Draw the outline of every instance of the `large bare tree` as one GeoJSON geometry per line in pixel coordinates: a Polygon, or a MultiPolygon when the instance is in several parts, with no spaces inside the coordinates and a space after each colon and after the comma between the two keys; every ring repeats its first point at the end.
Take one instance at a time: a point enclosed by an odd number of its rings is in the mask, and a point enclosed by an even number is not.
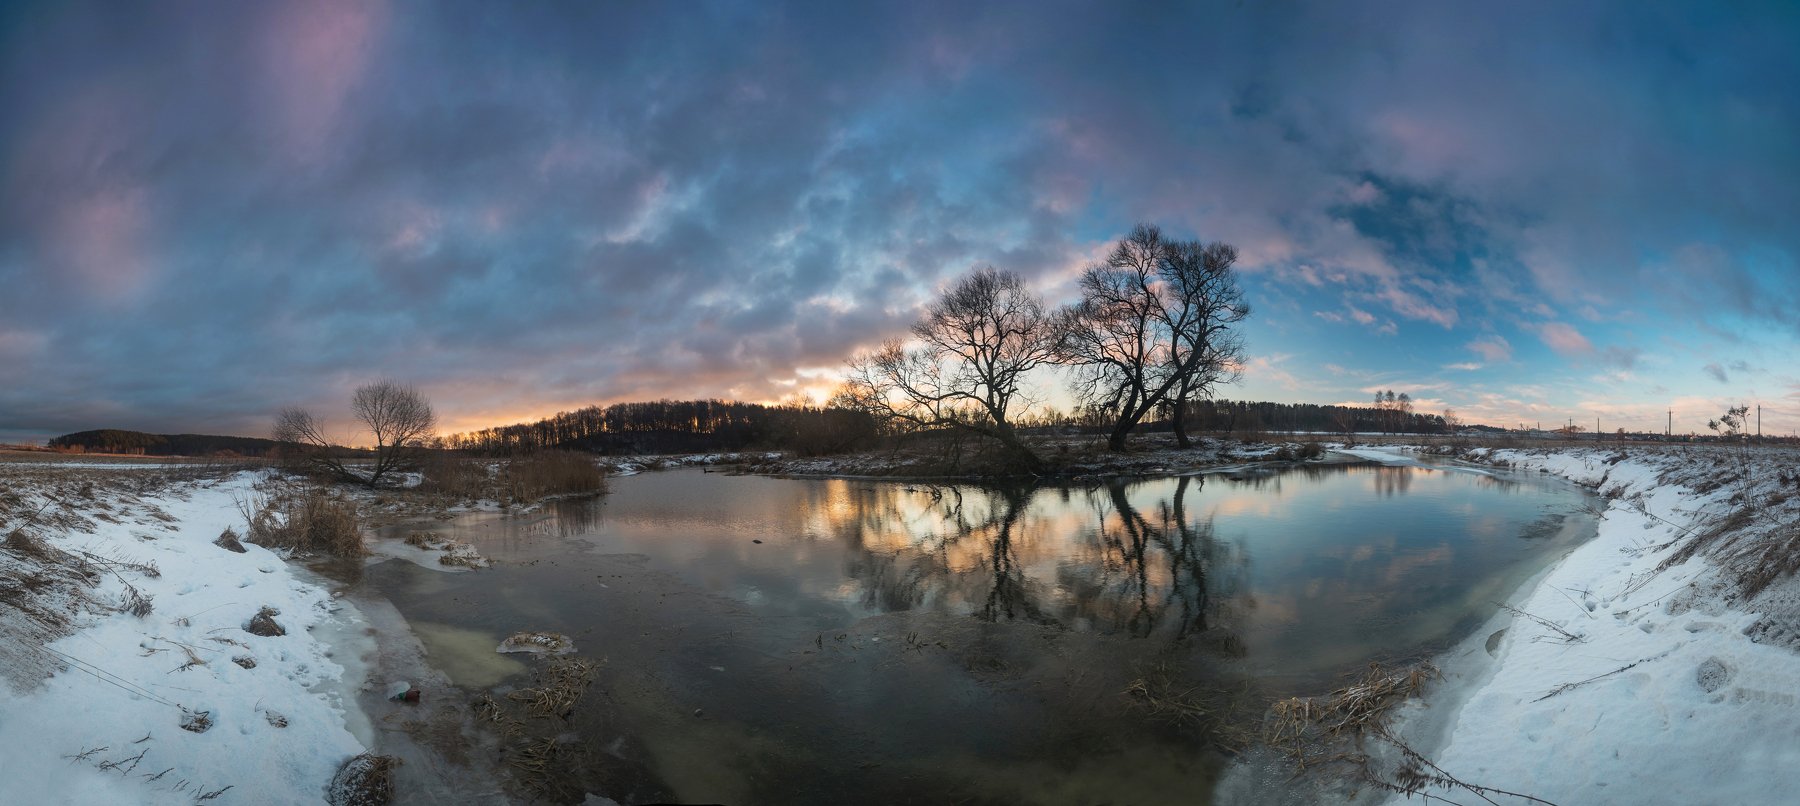
{"type": "Polygon", "coordinates": [[[860,354],[848,361],[847,396],[856,405],[911,428],[961,430],[992,438],[1011,452],[1028,470],[1037,471],[1042,462],[1018,436],[1011,418],[1030,403],[1023,392],[1026,374],[1054,358],[1057,330],[1050,314],[1017,274],[985,267],[950,285],[912,328],[914,345],[893,338],[871,353],[860,354]]]}
{"type": "Polygon", "coordinates": [[[1237,252],[1227,244],[1168,240],[1155,226],[1139,225],[1117,244],[1106,260],[1086,270],[1080,280],[1082,298],[1061,317],[1059,360],[1074,367],[1074,392],[1086,405],[1106,413],[1112,421],[1108,447],[1122,451],[1131,432],[1157,406],[1171,405],[1179,419],[1188,403],[1230,377],[1240,362],[1244,345],[1230,329],[1250,314],[1232,270],[1237,252]]]}
{"type": "Polygon", "coordinates": [[[1181,313],[1167,318],[1174,347],[1172,355],[1175,383],[1167,395],[1174,432],[1181,447],[1192,447],[1185,426],[1187,403],[1209,397],[1217,384],[1233,382],[1240,376],[1244,353],[1244,339],[1231,328],[1248,317],[1251,311],[1235,278],[1236,249],[1228,243],[1190,241],[1171,244],[1161,269],[1168,296],[1181,313]]]}
{"type": "Polygon", "coordinates": [[[393,472],[406,469],[414,464],[417,450],[432,437],[436,426],[435,414],[428,400],[415,387],[385,380],[360,386],[353,395],[352,410],[354,417],[374,442],[373,464],[349,461],[345,450],[328,437],[321,421],[303,408],[286,408],[278,414],[273,437],[297,466],[375,487],[393,472]]]}

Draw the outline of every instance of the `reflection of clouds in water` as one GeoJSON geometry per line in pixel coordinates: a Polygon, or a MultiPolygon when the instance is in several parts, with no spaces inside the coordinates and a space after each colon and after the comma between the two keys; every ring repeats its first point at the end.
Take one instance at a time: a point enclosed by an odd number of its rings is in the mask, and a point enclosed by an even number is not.
{"type": "Polygon", "coordinates": [[[1455,553],[1449,545],[1440,545],[1428,550],[1407,552],[1395,556],[1388,566],[1385,573],[1385,581],[1388,586],[1396,586],[1420,574],[1435,573],[1438,567],[1450,565],[1454,559],[1455,553]]]}
{"type": "Polygon", "coordinates": [[[1540,518],[1538,499],[1482,500],[1486,477],[1416,468],[1340,465],[1286,469],[1254,482],[1235,482],[1221,474],[1029,488],[838,480],[800,481],[674,471],[621,480],[604,514],[593,512],[593,542],[607,552],[643,552],[656,566],[696,577],[709,588],[741,598],[759,592],[758,612],[848,612],[852,618],[893,611],[928,611],[1168,639],[1228,634],[1263,663],[1310,663],[1312,658],[1367,645],[1369,624],[1393,633],[1408,618],[1428,611],[1440,624],[1470,607],[1457,596],[1456,614],[1444,614],[1446,589],[1467,590],[1499,566],[1523,560],[1509,532],[1540,518]]]}
{"type": "Polygon", "coordinates": [[[1265,517],[1277,514],[1280,503],[1279,499],[1256,494],[1240,493],[1235,490],[1225,492],[1225,497],[1212,501],[1211,514],[1216,517],[1265,517]]]}
{"type": "Polygon", "coordinates": [[[1465,523],[1466,536],[1487,537],[1498,537],[1508,532],[1518,534],[1517,524],[1510,524],[1513,528],[1509,530],[1509,523],[1501,517],[1492,515],[1476,516],[1472,506],[1467,511],[1471,518],[1465,523]]]}

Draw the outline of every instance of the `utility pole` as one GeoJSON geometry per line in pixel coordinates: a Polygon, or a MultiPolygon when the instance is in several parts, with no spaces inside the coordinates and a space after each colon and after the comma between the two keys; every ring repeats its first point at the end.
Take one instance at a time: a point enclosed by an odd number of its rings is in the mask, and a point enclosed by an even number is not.
{"type": "Polygon", "coordinates": [[[1672,437],[1672,408],[1668,410],[1668,424],[1665,431],[1665,438],[1672,437]]]}
{"type": "Polygon", "coordinates": [[[1596,441],[1599,442],[1600,441],[1601,425],[1601,420],[1597,415],[1596,420],[1596,427],[1595,431],[1596,435],[1596,441]]]}
{"type": "Polygon", "coordinates": [[[1757,438],[1760,443],[1762,436],[1761,415],[1762,407],[1759,403],[1757,406],[1757,438]]]}

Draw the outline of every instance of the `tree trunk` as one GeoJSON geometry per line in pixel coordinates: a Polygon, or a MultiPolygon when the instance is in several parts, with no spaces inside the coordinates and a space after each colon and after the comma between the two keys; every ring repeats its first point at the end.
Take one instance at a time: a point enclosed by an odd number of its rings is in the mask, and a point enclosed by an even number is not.
{"type": "Polygon", "coordinates": [[[1108,444],[1109,450],[1116,452],[1123,452],[1126,448],[1126,440],[1134,424],[1127,416],[1120,416],[1109,436],[1108,444]]]}
{"type": "Polygon", "coordinates": [[[1185,449],[1191,448],[1192,444],[1185,428],[1186,401],[1178,399],[1171,405],[1173,430],[1179,447],[1185,449]]]}

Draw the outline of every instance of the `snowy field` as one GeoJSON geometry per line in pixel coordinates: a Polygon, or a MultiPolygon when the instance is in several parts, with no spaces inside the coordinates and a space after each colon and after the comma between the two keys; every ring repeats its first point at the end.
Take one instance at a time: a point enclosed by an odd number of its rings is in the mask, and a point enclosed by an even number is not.
{"type": "MultiPolygon", "coordinates": [[[[1489,651],[1490,643],[1473,639],[1444,668],[1459,670],[1404,718],[1443,725],[1431,757],[1461,780],[1534,796],[1558,804],[1775,804],[1795,802],[1791,781],[1800,761],[1800,657],[1794,642],[1800,607],[1800,585],[1789,575],[1759,589],[1756,563],[1773,562],[1766,547],[1793,538],[1800,511],[1790,499],[1799,480],[1792,451],[1690,448],[1533,451],[1478,450],[1465,458],[1524,470],[1552,473],[1593,488],[1606,500],[1597,536],[1551,569],[1515,606],[1530,616],[1515,617],[1492,649],[1492,661],[1468,656],[1489,651]],[[1425,714],[1433,705],[1455,709],[1453,714],[1425,714]],[[1696,541],[1702,549],[1684,558],[1682,547],[1696,541]]],[[[1429,794],[1460,803],[1484,802],[1466,790],[1438,789],[1429,794]]],[[[1490,793],[1496,803],[1528,802],[1490,793]]]]}
{"type": "Polygon", "coordinates": [[[323,584],[267,549],[245,543],[241,554],[213,544],[227,527],[244,527],[235,500],[248,496],[256,475],[246,472],[203,478],[169,478],[144,465],[99,468],[82,465],[0,464],[0,535],[10,535],[0,554],[0,620],[6,642],[0,649],[0,781],[8,804],[322,803],[326,785],[341,763],[364,749],[346,726],[346,693],[337,688],[346,675],[318,633],[355,626],[355,613],[336,606],[323,584]],[[246,629],[263,608],[286,634],[257,635],[246,629]]]}

